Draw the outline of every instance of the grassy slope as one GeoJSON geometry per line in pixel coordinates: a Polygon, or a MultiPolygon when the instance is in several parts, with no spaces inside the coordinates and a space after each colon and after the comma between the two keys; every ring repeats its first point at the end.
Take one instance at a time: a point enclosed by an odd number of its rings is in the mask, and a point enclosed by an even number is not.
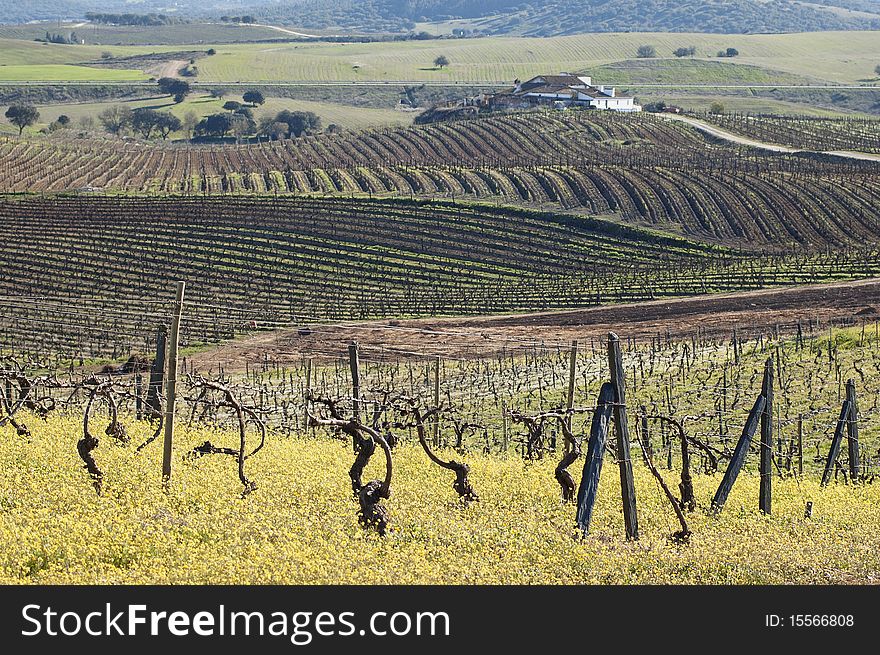
{"type": "Polygon", "coordinates": [[[148,80],[149,76],[142,71],[138,70],[125,69],[97,68],[65,64],[41,64],[37,65],[0,65],[0,80],[5,81],[126,81],[148,80]]]}
{"type": "MultiPolygon", "coordinates": [[[[315,102],[283,98],[268,98],[265,104],[255,110],[255,120],[266,114],[274,114],[283,109],[306,111],[312,111],[320,116],[324,126],[334,123],[345,129],[356,130],[384,126],[399,126],[411,124],[416,114],[388,109],[358,108],[331,103],[315,102]]],[[[230,95],[218,100],[206,95],[195,95],[187,98],[183,103],[175,104],[166,96],[134,100],[91,103],[65,103],[39,106],[41,122],[27,131],[38,131],[63,114],[73,119],[76,128],[79,119],[88,116],[95,117],[106,108],[112,105],[119,104],[133,108],[146,107],[163,111],[170,111],[182,119],[191,110],[201,117],[222,111],[222,105],[228,100],[241,100],[241,98],[230,95]]],[[[0,127],[13,127],[0,118],[0,127]]]]}
{"type": "Polygon", "coordinates": [[[31,40],[44,37],[46,31],[67,36],[73,31],[89,45],[165,45],[186,44],[202,42],[222,43],[236,41],[276,39],[286,37],[282,32],[266,27],[216,23],[204,23],[157,26],[126,26],[92,25],[76,27],[77,23],[64,23],[59,27],[55,22],[34,24],[0,26],[0,38],[31,40]]]}
{"type": "MultiPolygon", "coordinates": [[[[719,76],[721,82],[732,75],[747,82],[787,83],[791,74],[813,79],[847,83],[874,79],[873,69],[880,57],[880,35],[876,32],[829,32],[806,34],[732,35],[654,33],[592,34],[544,39],[498,38],[358,44],[313,43],[285,43],[213,44],[219,54],[199,61],[200,81],[395,81],[400,80],[450,82],[465,81],[505,81],[549,71],[589,69],[633,58],[639,44],[653,44],[661,57],[670,57],[674,48],[694,44],[699,58],[713,57],[718,50],[734,46],[742,53],[735,61],[713,62],[733,65],[719,76]],[[735,70],[734,65],[746,64],[776,71],[754,77],[755,69],[735,70]],[[441,54],[448,57],[452,65],[439,71],[433,67],[433,60],[441,54]]],[[[102,52],[109,51],[116,57],[180,49],[180,45],[138,46],[47,45],[31,41],[0,39],[0,64],[12,65],[73,64],[100,58],[102,52]]],[[[678,77],[666,71],[664,79],[683,83],[691,81],[695,71],[672,59],[669,66],[684,67],[678,77]]],[[[192,36],[199,47],[210,47],[197,32],[192,36]]],[[[93,79],[107,79],[105,70],[94,69],[93,79]]],[[[707,61],[698,72],[702,77],[712,70],[707,61]]],[[[45,79],[36,67],[30,79],[45,79]]]]}
{"type": "Polygon", "coordinates": [[[873,69],[880,56],[880,34],[873,32],[829,32],[808,34],[761,35],[720,35],[653,33],[629,34],[593,34],[547,39],[500,38],[360,44],[254,44],[221,46],[218,55],[201,63],[202,80],[314,80],[318,81],[361,80],[502,81],[549,71],[579,70],[632,58],[640,44],[653,44],[661,56],[670,56],[674,48],[694,44],[700,57],[714,56],[719,49],[735,46],[741,53],[735,63],[749,64],[798,75],[850,83],[873,77],[873,69]],[[432,61],[441,54],[449,58],[452,66],[435,71],[432,61]]]}

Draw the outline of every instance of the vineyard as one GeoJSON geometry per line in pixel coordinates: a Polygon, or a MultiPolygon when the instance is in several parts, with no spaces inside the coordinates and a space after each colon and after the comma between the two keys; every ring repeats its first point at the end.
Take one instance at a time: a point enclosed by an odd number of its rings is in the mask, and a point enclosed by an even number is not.
{"type": "Polygon", "coordinates": [[[869,153],[880,153],[880,120],[865,118],[828,118],[786,117],[773,115],[727,114],[707,114],[701,117],[729,131],[764,142],[817,151],[853,151],[869,153]]]}
{"type": "Polygon", "coordinates": [[[37,192],[98,189],[155,194],[277,194],[466,199],[618,215],[627,222],[681,233],[696,239],[776,248],[858,245],[875,242],[880,194],[876,163],[777,154],[713,145],[689,127],[649,116],[612,116],[595,112],[547,113],[535,112],[421,127],[393,129],[236,146],[180,148],[131,144],[121,147],[100,141],[62,144],[10,139],[0,145],[0,190],[7,192],[37,192]]]}
{"type": "Polygon", "coordinates": [[[872,244],[848,249],[770,255],[755,251],[733,250],[584,216],[461,203],[319,197],[113,197],[111,196],[10,197],[0,202],[0,225],[7,273],[0,288],[0,342],[7,351],[83,359],[126,357],[150,348],[175,278],[188,277],[194,308],[181,340],[188,348],[199,347],[257,329],[355,319],[563,309],[601,304],[880,275],[880,258],[872,244]]]}
{"type": "Polygon", "coordinates": [[[267,582],[272,583],[646,583],[834,583],[877,582],[877,487],[874,483],[880,464],[880,331],[874,322],[837,327],[808,322],[733,332],[725,338],[607,340],[579,343],[500,342],[498,356],[480,359],[387,361],[365,343],[332,361],[310,361],[285,369],[263,364],[235,377],[188,368],[180,383],[171,476],[162,488],[162,420],[148,421],[152,408],[165,402],[162,367],[145,361],[95,375],[87,370],[52,371],[6,357],[3,367],[0,462],[3,467],[0,575],[4,582],[187,583],[267,582]],[[623,400],[617,404],[606,401],[609,387],[623,400]]]}

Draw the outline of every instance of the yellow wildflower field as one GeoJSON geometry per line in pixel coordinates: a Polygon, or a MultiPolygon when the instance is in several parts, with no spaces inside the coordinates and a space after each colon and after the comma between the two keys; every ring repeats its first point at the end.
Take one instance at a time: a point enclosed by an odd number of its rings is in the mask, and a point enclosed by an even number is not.
{"type": "MultiPolygon", "coordinates": [[[[172,482],[166,492],[161,485],[161,439],[136,454],[134,446],[121,447],[105,436],[94,454],[105,474],[103,494],[98,497],[76,453],[76,443],[81,435],[81,416],[58,414],[44,422],[27,416],[33,436],[25,440],[8,425],[0,429],[0,582],[8,584],[274,583],[289,584],[441,584],[868,583],[880,581],[880,485],[833,485],[821,491],[815,478],[774,479],[772,517],[758,513],[758,477],[743,472],[720,516],[705,512],[722,474],[694,476],[699,509],[688,517],[693,536],[689,545],[673,544],[668,537],[679,528],[671,507],[643,462],[634,464],[641,537],[636,543],[625,541],[616,464],[606,457],[591,533],[585,540],[573,538],[575,506],[561,504],[553,457],[529,463],[515,456],[468,454],[472,481],[482,499],[465,508],[457,502],[450,473],[430,463],[417,444],[404,444],[395,449],[389,532],[385,539],[358,524],[347,472],[353,460],[350,444],[325,437],[287,437],[270,433],[266,448],[247,462],[248,475],[259,487],[243,499],[233,457],[215,455],[187,461],[183,454],[207,439],[218,445],[236,446],[237,435],[181,426],[177,434],[172,482]],[[812,518],[804,518],[805,502],[814,502],[812,518]]],[[[149,425],[126,421],[135,445],[149,435],[149,425]]],[[[383,458],[374,456],[366,480],[384,475],[383,458]]],[[[677,487],[677,471],[661,470],[670,487],[677,487]]],[[[582,459],[570,468],[578,481],[582,459]]]]}

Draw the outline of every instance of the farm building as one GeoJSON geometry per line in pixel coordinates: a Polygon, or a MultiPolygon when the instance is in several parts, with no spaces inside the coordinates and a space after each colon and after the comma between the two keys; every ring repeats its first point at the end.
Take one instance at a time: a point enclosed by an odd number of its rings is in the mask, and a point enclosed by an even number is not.
{"type": "Polygon", "coordinates": [[[489,108],[496,109],[528,108],[537,105],[550,105],[560,108],[575,106],[624,112],[634,112],[641,111],[641,107],[635,103],[632,97],[617,96],[614,87],[604,86],[594,86],[590,77],[564,73],[557,75],[537,76],[525,82],[515,81],[515,86],[510,90],[493,95],[488,100],[489,108]]]}

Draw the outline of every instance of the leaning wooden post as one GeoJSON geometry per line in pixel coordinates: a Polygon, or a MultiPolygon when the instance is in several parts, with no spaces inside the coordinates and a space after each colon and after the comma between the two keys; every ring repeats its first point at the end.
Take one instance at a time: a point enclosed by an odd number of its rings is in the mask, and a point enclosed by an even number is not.
{"type": "MultiPolygon", "coordinates": [[[[435,360],[433,387],[433,401],[435,409],[440,407],[440,377],[441,359],[438,355],[435,360]]],[[[439,447],[439,429],[440,423],[439,412],[433,417],[433,430],[432,441],[434,447],[439,447]]]]}
{"type": "Polygon", "coordinates": [[[749,415],[740,438],[735,448],[727,469],[711,504],[712,512],[720,512],[723,507],[743,465],[753,438],[758,428],[766,403],[764,396],[760,395],[756,401],[749,415]]]}
{"type": "Polygon", "coordinates": [[[604,383],[600,390],[599,396],[593,414],[587,452],[577,496],[576,525],[585,536],[588,532],[596,497],[602,465],[609,424],[612,414],[614,398],[614,386],[610,383],[604,383]]]}
{"type": "Polygon", "coordinates": [[[624,520],[628,539],[638,539],[638,523],[632,465],[630,454],[629,434],[626,409],[625,388],[625,378],[619,339],[613,331],[608,333],[608,356],[611,375],[611,383],[615,390],[615,401],[613,413],[617,438],[617,456],[619,464],[624,520]]]}
{"type": "Polygon", "coordinates": [[[177,285],[177,290],[168,348],[168,363],[166,379],[166,394],[165,427],[162,471],[163,481],[167,482],[171,476],[171,460],[173,443],[175,410],[178,369],[178,355],[179,333],[185,287],[185,281],[179,281],[177,285]]]}
{"type": "Polygon", "coordinates": [[[773,397],[774,371],[773,358],[770,357],[766,360],[762,388],[762,395],[765,399],[765,405],[761,417],[760,462],[760,474],[759,507],[760,511],[767,515],[771,514],[772,493],[773,441],[773,397]]]}
{"type": "Polygon", "coordinates": [[[848,430],[848,448],[850,476],[853,483],[858,483],[860,476],[860,455],[859,440],[858,409],[855,385],[854,379],[848,379],[846,386],[846,394],[847,400],[850,404],[850,411],[847,424],[848,430]]]}
{"type": "Polygon", "coordinates": [[[821,483],[823,487],[829,483],[838,457],[842,441],[843,433],[846,428],[851,410],[851,405],[847,398],[843,403],[832,441],[831,447],[829,451],[821,483]]]}
{"type": "Polygon", "coordinates": [[[653,458],[653,452],[650,433],[650,429],[648,420],[646,407],[643,404],[640,408],[641,418],[641,423],[643,456],[647,465],[648,460],[653,458]]]}
{"type": "MultiPolygon", "coordinates": [[[[578,350],[578,340],[573,340],[571,344],[569,363],[569,376],[566,403],[567,415],[565,420],[569,431],[571,431],[573,421],[573,417],[571,411],[574,406],[574,399],[576,379],[577,358],[578,350]]],[[[564,453],[569,455],[571,445],[567,439],[564,439],[564,453]]]]}

